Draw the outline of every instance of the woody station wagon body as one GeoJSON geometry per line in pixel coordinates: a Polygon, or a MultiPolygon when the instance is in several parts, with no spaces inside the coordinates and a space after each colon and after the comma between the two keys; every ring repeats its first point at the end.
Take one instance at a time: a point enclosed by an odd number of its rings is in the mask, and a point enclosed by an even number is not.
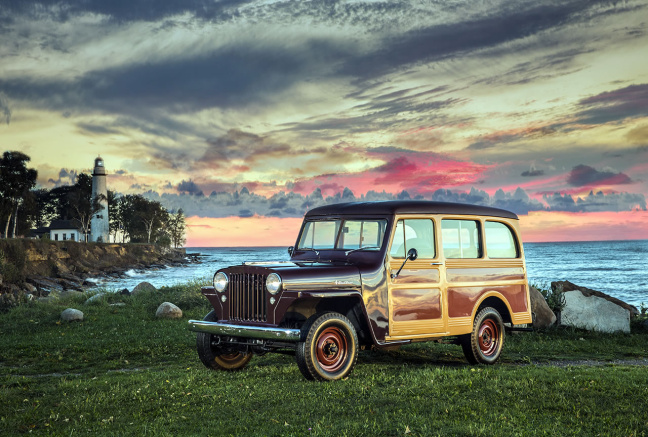
{"type": "Polygon", "coordinates": [[[470,363],[492,364],[498,359],[504,342],[504,324],[517,325],[532,322],[523,249],[520,241],[517,215],[504,210],[480,206],[424,201],[390,201],[337,204],[313,209],[306,214],[295,247],[289,248],[290,261],[241,264],[216,271],[213,287],[204,287],[202,291],[214,308],[202,321],[189,320],[189,328],[196,332],[199,358],[210,368],[232,370],[243,368],[255,353],[294,352],[300,370],[306,378],[324,380],[343,378],[353,369],[359,348],[381,348],[448,337],[456,337],[470,363]]]}

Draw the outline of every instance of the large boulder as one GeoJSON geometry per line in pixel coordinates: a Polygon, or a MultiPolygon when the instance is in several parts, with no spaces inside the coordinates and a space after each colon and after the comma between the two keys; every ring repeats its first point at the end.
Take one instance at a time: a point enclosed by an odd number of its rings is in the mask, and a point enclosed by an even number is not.
{"type": "Polygon", "coordinates": [[[136,294],[143,291],[151,292],[155,292],[157,291],[156,287],[151,284],[148,282],[141,282],[132,290],[131,294],[136,294]]]}
{"type": "Polygon", "coordinates": [[[529,290],[530,294],[531,310],[533,314],[533,327],[537,329],[542,329],[547,328],[554,324],[557,320],[556,316],[547,303],[543,295],[534,287],[530,285],[529,290]]]}
{"type": "Polygon", "coordinates": [[[68,322],[77,321],[82,321],[84,317],[84,313],[79,310],[78,310],[71,308],[67,308],[62,312],[60,316],[62,321],[68,322]]]}
{"type": "Polygon", "coordinates": [[[562,289],[565,299],[565,305],[561,312],[561,324],[578,328],[606,333],[612,333],[617,332],[630,333],[630,317],[631,311],[626,307],[632,307],[619,300],[601,292],[577,286],[567,281],[552,282],[552,288],[557,291],[562,289]]]}
{"type": "Polygon", "coordinates": [[[172,303],[168,302],[163,302],[158,308],[156,312],[156,317],[161,318],[182,318],[182,310],[178,307],[172,303]]]}

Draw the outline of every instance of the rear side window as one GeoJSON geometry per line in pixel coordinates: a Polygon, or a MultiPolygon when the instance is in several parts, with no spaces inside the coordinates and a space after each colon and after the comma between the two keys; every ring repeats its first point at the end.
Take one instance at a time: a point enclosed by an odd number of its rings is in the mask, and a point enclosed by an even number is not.
{"type": "Polygon", "coordinates": [[[515,237],[514,236],[511,229],[505,224],[498,222],[486,221],[485,226],[485,237],[487,254],[489,258],[519,258],[519,252],[515,237]]]}
{"type": "Polygon", "coordinates": [[[477,221],[467,220],[462,220],[446,219],[442,221],[442,227],[443,250],[445,258],[480,258],[482,255],[481,243],[479,233],[479,226],[477,221]]]}
{"type": "Polygon", "coordinates": [[[397,224],[390,251],[390,255],[394,258],[405,258],[407,251],[413,247],[417,250],[419,258],[430,259],[436,258],[434,230],[434,225],[431,219],[400,219],[397,224]]]}

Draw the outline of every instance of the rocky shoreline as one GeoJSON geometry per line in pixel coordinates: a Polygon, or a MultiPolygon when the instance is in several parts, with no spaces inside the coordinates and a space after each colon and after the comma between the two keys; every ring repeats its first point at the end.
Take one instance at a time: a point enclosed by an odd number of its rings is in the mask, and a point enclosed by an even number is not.
{"type": "Polygon", "coordinates": [[[106,244],[69,242],[58,242],[31,240],[0,240],[0,310],[9,308],[27,300],[46,297],[53,293],[60,293],[69,291],[84,292],[97,286],[95,280],[124,278],[131,269],[137,271],[175,267],[192,263],[199,263],[201,255],[197,253],[187,254],[184,248],[174,249],[142,244],[106,244]]]}

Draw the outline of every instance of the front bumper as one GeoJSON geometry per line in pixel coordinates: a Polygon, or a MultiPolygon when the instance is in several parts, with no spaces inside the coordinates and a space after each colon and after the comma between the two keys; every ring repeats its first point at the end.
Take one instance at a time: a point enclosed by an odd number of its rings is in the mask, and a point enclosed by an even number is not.
{"type": "Polygon", "coordinates": [[[277,328],[254,326],[245,326],[228,324],[217,322],[212,322],[200,320],[189,320],[189,325],[188,329],[191,331],[208,333],[216,335],[237,337],[258,339],[275,340],[294,342],[300,341],[301,333],[300,329],[277,328]]]}

